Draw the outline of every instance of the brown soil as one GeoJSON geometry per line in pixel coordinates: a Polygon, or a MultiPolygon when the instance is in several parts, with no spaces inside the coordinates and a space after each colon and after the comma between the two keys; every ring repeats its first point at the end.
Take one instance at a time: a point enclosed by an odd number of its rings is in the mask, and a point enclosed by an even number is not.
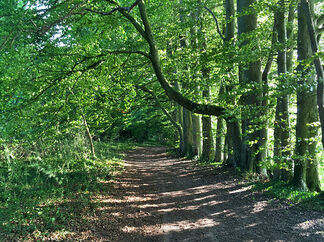
{"type": "Polygon", "coordinates": [[[275,201],[267,200],[263,195],[251,191],[251,188],[224,169],[214,170],[204,167],[199,167],[189,160],[174,158],[167,154],[165,148],[158,147],[138,148],[128,153],[126,160],[126,171],[115,180],[113,192],[96,198],[98,206],[92,216],[87,218],[88,224],[87,228],[77,232],[71,237],[72,240],[103,241],[227,241],[324,241],[324,217],[323,213],[312,211],[307,211],[281,204],[275,201]]]}

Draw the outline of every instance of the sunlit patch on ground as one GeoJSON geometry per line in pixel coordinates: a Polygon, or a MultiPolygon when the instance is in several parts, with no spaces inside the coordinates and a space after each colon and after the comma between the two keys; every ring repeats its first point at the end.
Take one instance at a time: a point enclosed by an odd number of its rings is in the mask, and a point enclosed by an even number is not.
{"type": "Polygon", "coordinates": [[[127,164],[125,173],[118,177],[117,181],[110,183],[113,187],[112,193],[94,197],[93,201],[96,205],[96,213],[88,218],[89,223],[88,227],[80,228],[81,232],[67,238],[73,240],[84,239],[90,241],[223,241],[294,241],[312,238],[314,242],[324,240],[324,222],[319,219],[323,215],[305,213],[300,214],[277,205],[273,203],[269,203],[264,199],[251,192],[251,187],[244,184],[239,184],[231,174],[221,173],[213,176],[208,168],[195,166],[189,161],[168,157],[163,148],[140,148],[139,150],[131,152],[127,158],[127,164]],[[307,217],[312,217],[310,224],[305,223],[307,217]],[[285,232],[278,234],[278,228],[285,232]]]}
{"type": "Polygon", "coordinates": [[[257,202],[254,204],[253,211],[251,212],[256,213],[263,211],[267,206],[268,205],[266,201],[259,201],[261,202],[257,202]]]}
{"type": "Polygon", "coordinates": [[[230,191],[229,194],[239,193],[244,192],[250,190],[251,190],[252,186],[247,186],[233,191],[230,191]]]}
{"type": "Polygon", "coordinates": [[[220,224],[212,219],[207,218],[203,218],[194,222],[189,220],[180,221],[176,223],[163,224],[162,227],[163,232],[167,233],[175,231],[181,231],[186,230],[199,229],[203,228],[216,226],[220,224]]]}

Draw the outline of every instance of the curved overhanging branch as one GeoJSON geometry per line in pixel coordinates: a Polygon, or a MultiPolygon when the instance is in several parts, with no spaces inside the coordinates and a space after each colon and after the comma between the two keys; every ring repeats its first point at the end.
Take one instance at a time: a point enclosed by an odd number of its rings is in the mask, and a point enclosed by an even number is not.
{"type": "MultiPolygon", "coordinates": [[[[132,53],[140,54],[150,59],[152,66],[158,81],[168,97],[180,105],[189,110],[193,112],[198,114],[220,116],[224,115],[226,112],[225,108],[219,106],[208,104],[202,104],[192,101],[184,96],[179,92],[174,89],[169,83],[165,77],[162,71],[160,63],[160,59],[158,53],[149,21],[147,15],[145,5],[142,0],[137,0],[130,8],[118,7],[109,12],[103,15],[110,15],[117,11],[121,13],[125,18],[127,18],[139,33],[147,42],[150,48],[150,53],[141,52],[137,51],[132,53]],[[130,15],[130,11],[136,6],[140,7],[139,8],[141,19],[145,29],[130,15]]],[[[232,117],[223,117],[226,119],[230,119],[232,117]]]]}
{"type": "MultiPolygon", "coordinates": [[[[146,9],[143,1],[139,1],[138,5],[142,21],[144,26],[145,37],[141,34],[146,40],[150,47],[150,54],[151,58],[150,59],[156,76],[158,81],[168,97],[180,105],[189,110],[195,113],[207,115],[211,115],[218,116],[224,115],[226,111],[225,108],[219,106],[208,104],[201,104],[190,100],[174,89],[170,85],[162,72],[161,66],[160,64],[160,60],[154,39],[149,21],[147,17],[146,9]]],[[[137,26],[131,21],[131,22],[137,30],[137,26]]]]}
{"type": "Polygon", "coordinates": [[[135,87],[140,89],[144,91],[145,92],[149,93],[153,98],[155,100],[156,104],[162,111],[166,116],[172,124],[177,130],[179,135],[180,141],[184,138],[182,138],[183,134],[183,130],[181,124],[180,124],[175,120],[174,119],[171,115],[162,105],[155,93],[149,89],[145,86],[140,86],[136,85],[135,87]]]}

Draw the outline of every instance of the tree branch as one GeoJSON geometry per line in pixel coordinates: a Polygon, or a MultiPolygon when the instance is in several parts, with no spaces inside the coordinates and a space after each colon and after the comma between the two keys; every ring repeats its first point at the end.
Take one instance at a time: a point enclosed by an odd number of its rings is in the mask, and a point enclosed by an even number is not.
{"type": "Polygon", "coordinates": [[[140,34],[144,39],[148,41],[148,37],[146,32],[142,27],[129,13],[124,10],[120,10],[120,13],[130,21],[135,28],[140,34]]]}
{"type": "MultiPolygon", "coordinates": [[[[220,116],[226,114],[226,110],[222,107],[209,104],[202,104],[192,101],[185,97],[179,92],[172,88],[167,80],[164,75],[161,68],[159,55],[155,43],[150,24],[147,17],[146,10],[144,3],[141,0],[138,4],[142,21],[145,27],[145,33],[148,37],[146,39],[150,47],[151,63],[158,81],[168,97],[172,100],[176,102],[187,109],[195,113],[210,115],[220,116]]],[[[232,117],[224,117],[226,120],[232,117]]]]}
{"type": "Polygon", "coordinates": [[[51,23],[42,27],[40,31],[41,36],[42,35],[44,34],[50,29],[54,26],[60,23],[69,17],[73,15],[73,11],[78,8],[81,4],[77,4],[72,8],[71,8],[69,12],[65,15],[51,23]]]}
{"type": "Polygon", "coordinates": [[[106,53],[111,54],[138,54],[143,56],[149,59],[151,59],[150,53],[149,55],[148,53],[141,51],[137,51],[121,50],[117,50],[113,51],[109,51],[106,53]]]}
{"type": "Polygon", "coordinates": [[[141,86],[135,85],[135,87],[144,91],[148,93],[152,96],[156,103],[156,104],[163,112],[167,117],[169,120],[177,130],[178,131],[180,140],[182,140],[182,137],[183,133],[182,128],[180,124],[174,120],[167,110],[161,105],[161,103],[155,93],[147,88],[146,86],[141,86]]]}
{"type": "Polygon", "coordinates": [[[215,15],[212,11],[212,10],[208,8],[205,6],[204,8],[212,15],[216,24],[218,34],[219,34],[222,40],[225,40],[225,38],[222,34],[219,27],[218,22],[218,21],[215,15]]]}

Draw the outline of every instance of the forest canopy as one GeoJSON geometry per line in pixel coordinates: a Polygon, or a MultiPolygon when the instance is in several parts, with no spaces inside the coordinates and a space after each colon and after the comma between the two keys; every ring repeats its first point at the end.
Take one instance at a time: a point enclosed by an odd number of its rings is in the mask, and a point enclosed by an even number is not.
{"type": "Polygon", "coordinates": [[[197,156],[200,160],[215,161],[249,172],[288,182],[305,190],[320,191],[323,184],[323,140],[322,135],[324,118],[323,103],[323,70],[321,62],[323,43],[321,36],[323,29],[323,5],[322,1],[272,0],[265,1],[245,0],[204,1],[200,0],[159,1],[57,0],[20,1],[4,0],[0,3],[0,153],[2,161],[29,157],[32,152],[39,152],[43,157],[54,143],[64,142],[80,136],[84,137],[89,157],[96,157],[94,142],[131,139],[137,142],[152,141],[177,147],[181,155],[197,156]]]}

